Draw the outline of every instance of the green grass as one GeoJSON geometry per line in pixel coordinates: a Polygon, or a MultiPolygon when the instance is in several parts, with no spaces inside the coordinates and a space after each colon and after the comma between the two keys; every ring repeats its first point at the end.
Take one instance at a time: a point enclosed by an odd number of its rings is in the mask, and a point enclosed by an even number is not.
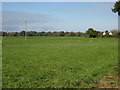
{"type": "Polygon", "coordinates": [[[117,64],[118,54],[118,41],[117,39],[109,38],[95,38],[73,37],[28,37],[26,41],[25,42],[24,37],[4,37],[3,40],[3,88],[45,88],[43,87],[60,88],[62,87],[67,88],[76,88],[93,87],[92,84],[97,84],[100,79],[105,76],[115,76],[117,72],[115,68],[117,64]]]}

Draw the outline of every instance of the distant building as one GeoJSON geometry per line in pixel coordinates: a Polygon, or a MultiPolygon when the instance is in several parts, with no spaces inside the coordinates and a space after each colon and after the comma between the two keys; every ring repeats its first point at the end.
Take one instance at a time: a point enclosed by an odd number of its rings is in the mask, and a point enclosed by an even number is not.
{"type": "Polygon", "coordinates": [[[105,31],[103,34],[104,35],[106,35],[105,31]]]}
{"type": "Polygon", "coordinates": [[[109,32],[109,35],[113,35],[112,32],[109,32]]]}
{"type": "Polygon", "coordinates": [[[105,34],[109,35],[113,35],[112,32],[107,32],[109,33],[104,32],[103,35],[107,35],[105,34]]]}

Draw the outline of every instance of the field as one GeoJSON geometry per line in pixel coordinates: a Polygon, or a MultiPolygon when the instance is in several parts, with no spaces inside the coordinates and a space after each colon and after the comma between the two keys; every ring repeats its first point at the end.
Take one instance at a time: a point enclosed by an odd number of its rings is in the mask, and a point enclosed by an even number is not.
{"type": "MultiPolygon", "coordinates": [[[[27,40],[24,40],[24,37],[4,37],[3,40],[3,58],[2,62],[3,74],[2,78],[3,80],[3,88],[43,88],[47,87],[54,88],[62,88],[60,87],[69,88],[82,88],[91,87],[89,88],[97,87],[104,87],[104,84],[103,86],[99,83],[106,84],[103,82],[106,82],[106,78],[110,79],[111,83],[112,82],[114,77],[116,77],[117,71],[116,69],[118,60],[118,40],[114,38],[95,38],[73,37],[28,37],[27,40]]],[[[115,82],[113,82],[114,87],[115,86],[115,82]]]]}

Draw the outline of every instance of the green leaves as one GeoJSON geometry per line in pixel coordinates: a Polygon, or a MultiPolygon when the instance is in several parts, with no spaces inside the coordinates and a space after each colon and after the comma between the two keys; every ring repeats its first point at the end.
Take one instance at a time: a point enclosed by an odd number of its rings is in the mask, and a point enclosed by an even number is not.
{"type": "Polygon", "coordinates": [[[112,8],[112,10],[115,14],[117,12],[120,17],[120,1],[118,1],[114,4],[114,8],[112,8]]]}
{"type": "Polygon", "coordinates": [[[93,38],[97,37],[99,32],[91,28],[89,28],[86,32],[86,34],[89,34],[89,37],[93,37],[93,38]]]}

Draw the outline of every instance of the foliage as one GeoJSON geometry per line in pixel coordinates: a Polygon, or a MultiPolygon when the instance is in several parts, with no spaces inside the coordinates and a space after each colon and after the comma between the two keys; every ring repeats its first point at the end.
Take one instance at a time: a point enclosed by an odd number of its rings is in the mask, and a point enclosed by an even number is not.
{"type": "Polygon", "coordinates": [[[118,35],[118,30],[111,30],[112,34],[116,36],[118,35]]]}
{"type": "Polygon", "coordinates": [[[89,28],[86,32],[86,34],[89,34],[89,38],[90,37],[94,38],[97,37],[99,32],[91,28],[89,28]]]}
{"type": "Polygon", "coordinates": [[[18,34],[21,36],[25,36],[25,31],[22,31],[18,34]]]}
{"type": "Polygon", "coordinates": [[[113,34],[111,35],[109,35],[109,32],[107,30],[105,31],[106,35],[103,35],[102,38],[118,38],[118,36],[119,32],[117,30],[113,30],[109,31],[113,34]]]}
{"type": "Polygon", "coordinates": [[[111,10],[116,13],[117,12],[120,17],[120,1],[118,1],[114,4],[114,8],[111,10]]]}
{"type": "Polygon", "coordinates": [[[95,38],[110,37],[117,37],[119,32],[118,32],[115,30],[110,31],[113,33],[113,36],[109,36],[109,32],[108,31],[104,31],[106,32],[106,35],[103,36],[102,33],[104,32],[97,31],[91,28],[89,28],[85,33],[79,32],[66,32],[62,31],[56,32],[58,31],[50,32],[51,31],[47,32],[43,32],[45,31],[40,32],[34,31],[30,31],[24,32],[26,31],[16,32],[1,32],[0,31],[1,35],[6,36],[25,36],[26,33],[26,36],[53,36],[66,37],[64,36],[74,37],[75,36],[80,37],[95,38]]]}
{"type": "Polygon", "coordinates": [[[76,32],[75,35],[76,36],[81,36],[81,33],[80,32],[76,32]]]}

